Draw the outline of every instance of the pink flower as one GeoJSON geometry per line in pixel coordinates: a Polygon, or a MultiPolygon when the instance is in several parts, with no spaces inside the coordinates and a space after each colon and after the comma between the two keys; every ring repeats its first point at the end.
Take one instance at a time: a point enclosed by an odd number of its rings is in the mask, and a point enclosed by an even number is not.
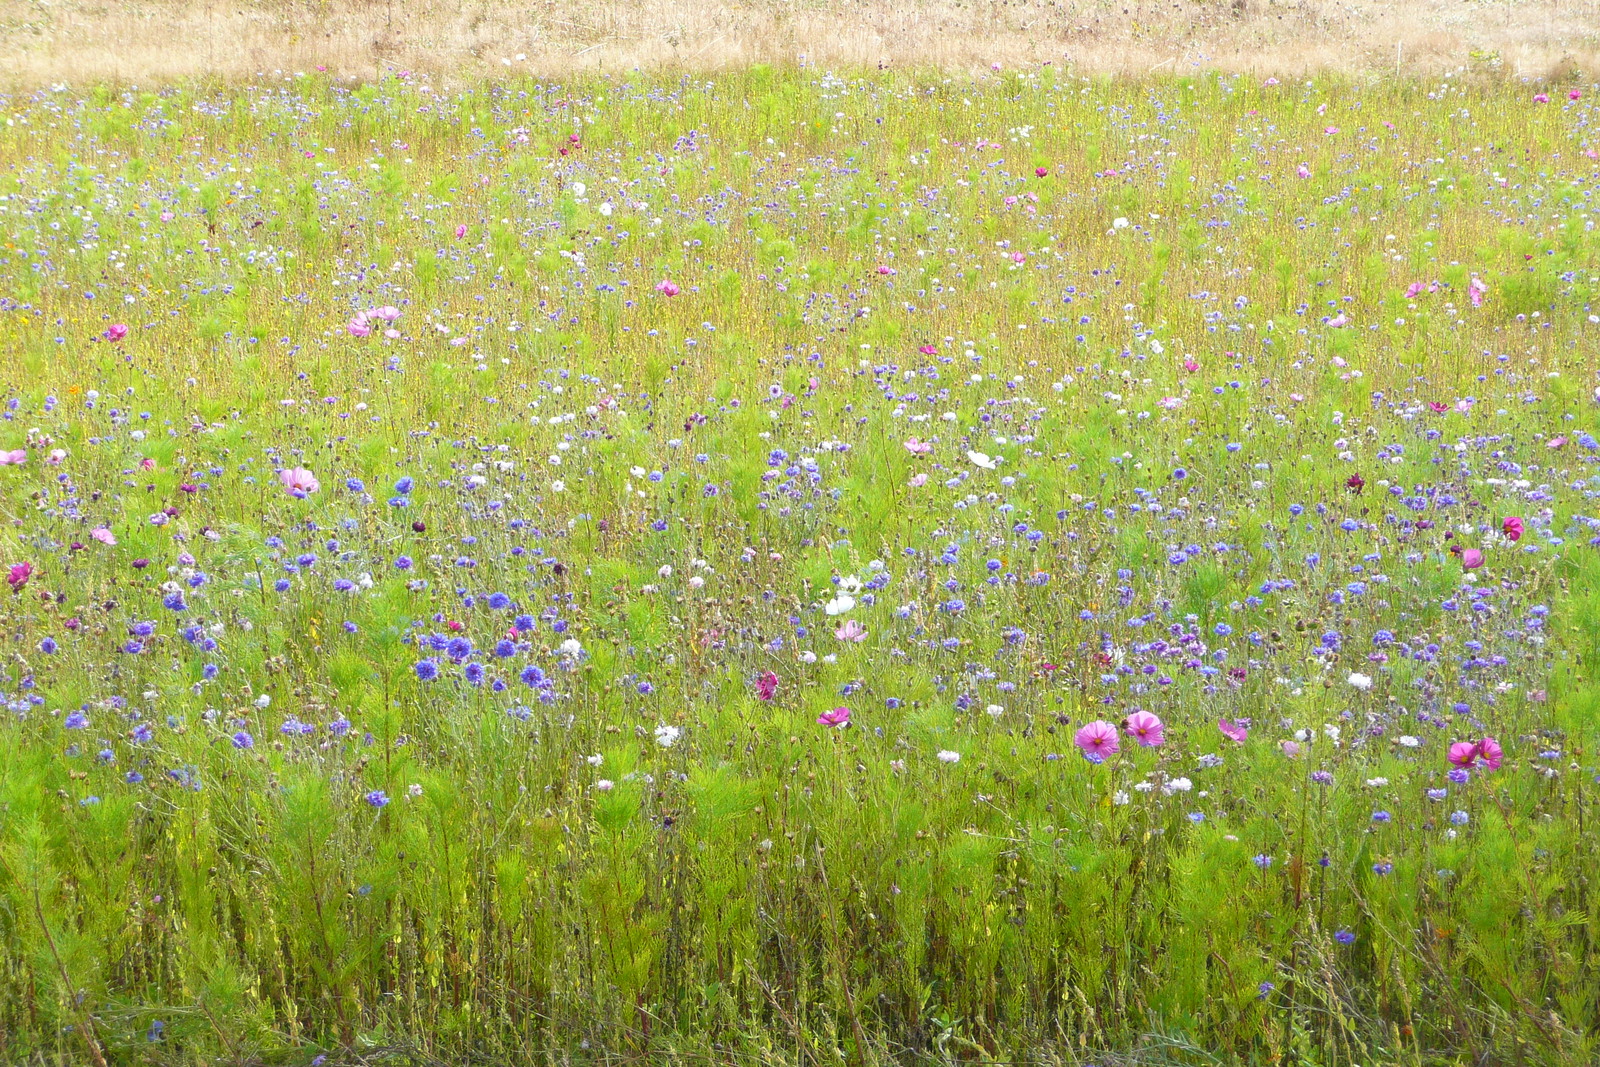
{"type": "Polygon", "coordinates": [[[279,473],[280,481],[292,496],[302,499],[318,490],[320,484],[310,470],[303,468],[282,469],[279,473]]]}
{"type": "Polygon", "coordinates": [[[1217,722],[1218,727],[1225,737],[1239,744],[1244,744],[1248,736],[1248,728],[1231,722],[1224,718],[1219,718],[1217,722]]]}
{"type": "Polygon", "coordinates": [[[1547,93],[1540,92],[1535,94],[1532,99],[1535,104],[1544,104],[1549,102],[1549,97],[1547,93]]]}
{"type": "Polygon", "coordinates": [[[1086,754],[1103,757],[1114,754],[1119,750],[1119,740],[1115,727],[1110,723],[1103,720],[1097,720],[1086,724],[1074,734],[1074,744],[1086,754]]]}
{"type": "Polygon", "coordinates": [[[1426,284],[1420,281],[1415,281],[1408,286],[1403,295],[1407,299],[1413,298],[1422,292],[1426,284]]]}
{"type": "Polygon", "coordinates": [[[1568,100],[1576,101],[1582,98],[1582,91],[1575,88],[1568,91],[1568,100]]]}
{"type": "Polygon", "coordinates": [[[1342,312],[1328,320],[1327,325],[1331,328],[1341,328],[1349,324],[1349,318],[1342,312]]]}
{"type": "Polygon", "coordinates": [[[1312,170],[1306,164],[1302,163],[1298,165],[1296,172],[1297,177],[1304,179],[1312,177],[1312,170]]]}
{"type": "Polygon", "coordinates": [[[387,323],[392,323],[398,319],[401,315],[401,311],[397,307],[389,305],[373,308],[368,314],[372,317],[387,323]]]}
{"type": "Polygon", "coordinates": [[[1193,373],[1200,369],[1199,363],[1191,357],[1186,357],[1181,365],[1186,372],[1193,373]]]}
{"type": "Polygon", "coordinates": [[[104,527],[97,527],[91,531],[90,536],[95,540],[103,544],[110,546],[115,546],[117,542],[112,531],[108,528],[104,527]]]}
{"type": "Polygon", "coordinates": [[[1477,749],[1479,757],[1486,766],[1491,770],[1500,768],[1503,758],[1503,749],[1496,739],[1492,737],[1484,737],[1477,742],[1477,749]]]}
{"type": "Polygon", "coordinates": [[[918,473],[908,480],[908,485],[913,488],[918,488],[926,484],[929,476],[925,473],[918,473]]]}
{"type": "Polygon", "coordinates": [[[369,322],[369,317],[367,311],[358,311],[347,324],[347,332],[352,336],[359,338],[367,337],[372,333],[372,328],[369,322]]]}
{"type": "Polygon", "coordinates": [[[1036,177],[1043,178],[1047,176],[1049,172],[1047,168],[1039,165],[1035,170],[1036,177]]]}
{"type": "Polygon", "coordinates": [[[151,457],[143,457],[138,464],[140,470],[154,470],[157,464],[155,459],[151,457]]]}
{"type": "Polygon", "coordinates": [[[779,684],[779,678],[773,671],[765,671],[756,680],[756,693],[759,700],[766,701],[774,700],[779,684]]]}
{"type": "Polygon", "coordinates": [[[1468,769],[1477,761],[1479,753],[1477,743],[1464,741],[1452,744],[1449,750],[1448,759],[1451,764],[1459,768],[1468,769]]]}
{"type": "Polygon", "coordinates": [[[678,295],[681,291],[679,286],[675,283],[668,279],[664,279],[655,286],[657,291],[668,297],[672,297],[678,295]]]}
{"type": "Polygon", "coordinates": [[[68,457],[68,452],[64,449],[57,448],[52,450],[46,458],[47,465],[58,466],[68,457]]]}
{"type": "Polygon", "coordinates": [[[843,728],[849,725],[852,711],[847,707],[841,706],[821,713],[816,720],[819,725],[837,728],[843,728]]]}
{"type": "Polygon", "coordinates": [[[1502,530],[1507,539],[1513,542],[1519,541],[1525,530],[1524,521],[1519,517],[1513,516],[1505,519],[1502,525],[1502,530]]]}
{"type": "Polygon", "coordinates": [[[930,443],[922,441],[915,436],[906,440],[904,444],[905,448],[912,453],[918,455],[925,455],[931,453],[933,447],[930,443]]]}
{"type": "Polygon", "coordinates": [[[127,335],[130,329],[124,324],[117,323],[110,326],[106,329],[103,336],[108,340],[114,342],[122,341],[127,335]]]}
{"type": "Polygon", "coordinates": [[[1123,731],[1142,747],[1158,747],[1164,742],[1164,726],[1159,717],[1152,713],[1140,710],[1130,714],[1123,722],[1123,731]]]}
{"type": "Polygon", "coordinates": [[[1488,290],[1487,284],[1475,276],[1469,283],[1469,297],[1473,307],[1480,307],[1488,290]]]}
{"type": "Polygon", "coordinates": [[[1297,758],[1301,752],[1301,747],[1296,741],[1285,739],[1279,743],[1280,749],[1286,757],[1293,758],[1297,758]]]}
{"type": "Polygon", "coordinates": [[[838,640],[854,643],[858,643],[864,640],[868,635],[867,629],[854,619],[845,621],[839,628],[834,631],[835,636],[838,640]]]}
{"type": "Polygon", "coordinates": [[[1473,570],[1481,567],[1484,561],[1484,556],[1481,550],[1474,548],[1468,548],[1463,550],[1461,557],[1464,568],[1468,570],[1473,570]]]}
{"type": "Polygon", "coordinates": [[[879,275],[890,275],[896,273],[893,268],[887,265],[881,264],[877,266],[876,271],[879,275]]]}
{"type": "Polygon", "coordinates": [[[456,228],[455,233],[456,238],[459,239],[466,237],[468,230],[467,225],[463,223],[458,225],[456,228]]]}
{"type": "Polygon", "coordinates": [[[1336,126],[1330,125],[1325,127],[1324,134],[1331,135],[1338,134],[1341,130],[1336,126]]]}
{"type": "Polygon", "coordinates": [[[1266,87],[1275,86],[1279,84],[1279,80],[1275,77],[1269,77],[1262,83],[1266,87]]]}
{"type": "Polygon", "coordinates": [[[924,344],[918,347],[918,350],[920,354],[931,356],[937,354],[937,347],[932,344],[924,344]]]}
{"type": "Polygon", "coordinates": [[[1430,402],[1426,405],[1434,414],[1442,414],[1447,412],[1451,409],[1450,405],[1442,402],[1430,402]]]}
{"type": "Polygon", "coordinates": [[[25,461],[27,457],[27,452],[24,448],[8,451],[0,451],[0,466],[9,465],[22,465],[25,461]]]}
{"type": "Polygon", "coordinates": [[[7,580],[14,591],[20,590],[29,580],[33,572],[33,565],[28,562],[21,562],[10,567],[7,580]]]}

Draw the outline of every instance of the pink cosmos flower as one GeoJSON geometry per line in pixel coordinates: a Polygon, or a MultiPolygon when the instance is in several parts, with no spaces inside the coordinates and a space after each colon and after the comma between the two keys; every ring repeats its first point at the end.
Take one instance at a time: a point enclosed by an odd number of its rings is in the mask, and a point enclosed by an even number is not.
{"type": "Polygon", "coordinates": [[[97,527],[91,531],[90,536],[95,540],[108,546],[113,546],[117,544],[116,538],[111,530],[105,527],[97,527]]]}
{"type": "Polygon", "coordinates": [[[1130,714],[1123,722],[1124,732],[1133,739],[1142,747],[1158,747],[1164,742],[1164,726],[1160,718],[1151,712],[1141,710],[1130,714]]]}
{"type": "Polygon", "coordinates": [[[925,355],[935,355],[937,352],[937,347],[932,344],[924,344],[918,347],[919,353],[925,355]]]}
{"type": "Polygon", "coordinates": [[[1454,766],[1464,769],[1470,768],[1478,759],[1478,748],[1476,743],[1463,741],[1452,744],[1448,754],[1448,761],[1454,766]]]}
{"type": "Polygon", "coordinates": [[[1302,163],[1298,165],[1296,172],[1297,177],[1304,179],[1312,177],[1312,172],[1308,165],[1302,163]]]}
{"type": "Polygon", "coordinates": [[[118,323],[110,326],[105,331],[103,336],[108,340],[114,342],[118,342],[122,340],[127,336],[129,329],[125,324],[118,323]]]}
{"type": "Polygon", "coordinates": [[[1481,550],[1474,548],[1468,548],[1463,550],[1461,557],[1464,568],[1468,570],[1473,570],[1482,566],[1484,562],[1484,555],[1481,550]]]}
{"type": "Polygon", "coordinates": [[[1103,720],[1097,720],[1087,724],[1075,732],[1074,739],[1075,745],[1086,754],[1104,757],[1114,754],[1119,750],[1120,744],[1116,729],[1112,724],[1103,720]]]}
{"type": "Polygon", "coordinates": [[[1570,90],[1569,91],[1568,96],[1569,100],[1576,101],[1582,98],[1582,91],[1575,88],[1570,90]]]}
{"type": "Polygon", "coordinates": [[[868,635],[867,629],[854,619],[848,619],[833,633],[838,640],[854,643],[858,643],[865,640],[868,635]]]}
{"type": "Polygon", "coordinates": [[[847,707],[841,706],[822,712],[817,719],[817,724],[835,728],[843,728],[849,725],[852,711],[847,707]]]}
{"type": "Polygon", "coordinates": [[[1520,517],[1512,516],[1503,520],[1502,530],[1507,539],[1513,542],[1519,541],[1525,530],[1524,522],[1520,517]]]}
{"type": "Polygon", "coordinates": [[[138,464],[139,468],[146,471],[155,469],[157,463],[153,457],[143,457],[138,464]]]}
{"type": "Polygon", "coordinates": [[[929,476],[925,473],[918,473],[908,480],[908,485],[913,488],[918,488],[926,484],[929,476]]]}
{"type": "Polygon", "coordinates": [[[1224,718],[1219,718],[1217,722],[1218,727],[1224,736],[1238,744],[1244,744],[1248,736],[1248,728],[1231,722],[1224,718]]]}
{"type": "Polygon", "coordinates": [[[372,331],[367,311],[358,311],[347,324],[346,329],[351,336],[362,338],[368,337],[372,331]]]}
{"type": "Polygon", "coordinates": [[[1487,284],[1475,276],[1469,283],[1469,298],[1473,307],[1480,307],[1488,290],[1487,284]]]}
{"type": "Polygon", "coordinates": [[[463,223],[458,225],[455,231],[455,235],[457,239],[463,238],[467,235],[468,229],[467,225],[463,223]]]}
{"type": "Polygon", "coordinates": [[[368,313],[370,317],[388,323],[394,323],[401,315],[400,309],[391,305],[387,305],[374,308],[368,313]]]}
{"type": "Polygon", "coordinates": [[[896,273],[894,269],[887,265],[881,264],[876,268],[876,272],[880,275],[890,275],[896,273]]]}
{"type": "Polygon", "coordinates": [[[1342,312],[1328,320],[1327,325],[1332,328],[1341,328],[1349,324],[1349,318],[1342,312]]]}
{"type": "Polygon", "coordinates": [[[1547,93],[1540,92],[1535,94],[1532,99],[1535,104],[1544,104],[1549,102],[1549,97],[1547,93]]]}
{"type": "Polygon", "coordinates": [[[1550,449],[1561,449],[1567,442],[1567,436],[1561,435],[1552,438],[1546,442],[1546,447],[1550,449]]]}
{"type": "Polygon", "coordinates": [[[1181,365],[1186,372],[1193,373],[1200,369],[1199,363],[1192,357],[1186,357],[1181,365]]]}
{"type": "Polygon", "coordinates": [[[1331,135],[1337,134],[1340,132],[1340,128],[1333,125],[1325,126],[1324,134],[1331,135]]]}
{"type": "Polygon", "coordinates": [[[1297,758],[1301,752],[1301,746],[1293,740],[1285,739],[1278,744],[1284,755],[1290,758],[1297,758]]]}
{"type": "Polygon", "coordinates": [[[279,479],[291,496],[302,499],[319,489],[319,483],[310,470],[303,468],[282,469],[279,473],[279,479]]]}
{"type": "Polygon", "coordinates": [[[1496,739],[1492,737],[1485,737],[1476,742],[1480,760],[1491,770],[1500,768],[1503,758],[1503,749],[1496,739]]]}
{"type": "Polygon", "coordinates": [[[1047,176],[1049,172],[1047,168],[1039,165],[1035,170],[1036,177],[1043,178],[1047,176]]]}
{"type": "Polygon", "coordinates": [[[681,291],[679,286],[675,283],[668,279],[664,279],[655,286],[657,291],[668,297],[672,297],[678,295],[681,291]]]}
{"type": "Polygon", "coordinates": [[[930,443],[922,441],[915,436],[906,440],[904,444],[905,448],[912,453],[918,455],[925,455],[931,453],[933,447],[930,443]]]}
{"type": "Polygon", "coordinates": [[[0,451],[0,466],[9,465],[21,465],[26,461],[27,455],[26,449],[18,449],[7,451],[0,451]]]}
{"type": "Polygon", "coordinates": [[[11,566],[9,570],[7,580],[14,591],[20,590],[29,580],[33,572],[33,565],[27,561],[11,566]]]}
{"type": "Polygon", "coordinates": [[[1434,414],[1442,414],[1450,411],[1450,405],[1442,402],[1429,402],[1427,406],[1434,414]]]}
{"type": "Polygon", "coordinates": [[[779,678],[773,671],[765,671],[756,680],[756,696],[763,701],[770,701],[774,699],[779,685],[779,678]]]}
{"type": "Polygon", "coordinates": [[[1420,281],[1415,281],[1408,286],[1403,295],[1407,299],[1413,298],[1422,292],[1426,284],[1420,281]]]}
{"type": "Polygon", "coordinates": [[[52,450],[45,459],[49,465],[58,466],[68,457],[68,452],[64,449],[57,448],[52,450]]]}

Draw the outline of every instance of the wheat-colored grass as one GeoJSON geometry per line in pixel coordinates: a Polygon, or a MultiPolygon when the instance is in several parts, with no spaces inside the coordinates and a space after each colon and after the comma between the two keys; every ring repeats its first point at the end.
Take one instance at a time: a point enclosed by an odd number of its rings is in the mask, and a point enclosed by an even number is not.
{"type": "Polygon", "coordinates": [[[1130,0],[644,0],[187,0],[0,0],[0,82],[12,88],[90,81],[149,82],[203,76],[235,79],[322,66],[338,76],[369,77],[389,69],[404,69],[461,82],[514,70],[549,77],[585,70],[674,69],[709,71],[755,62],[804,62],[824,67],[935,66],[953,69],[1050,61],[1088,72],[1125,74],[1205,68],[1287,74],[1322,71],[1435,73],[1463,66],[1496,68],[1517,77],[1544,78],[1600,68],[1600,3],[1595,0],[1219,0],[1207,3],[1130,0]]]}

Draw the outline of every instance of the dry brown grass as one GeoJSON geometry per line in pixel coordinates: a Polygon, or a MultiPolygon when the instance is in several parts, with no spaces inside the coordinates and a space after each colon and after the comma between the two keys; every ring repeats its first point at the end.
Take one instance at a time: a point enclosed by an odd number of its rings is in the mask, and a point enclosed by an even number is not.
{"type": "Polygon", "coordinates": [[[1436,72],[1465,64],[1490,65],[1516,76],[1543,77],[1600,68],[1600,0],[1167,0],[733,0],[164,0],[0,0],[0,80],[14,87],[91,81],[154,82],[206,75],[237,79],[277,70],[308,70],[319,64],[342,76],[367,77],[391,67],[423,71],[446,81],[465,81],[517,70],[550,77],[585,70],[671,69],[710,70],[754,62],[806,61],[822,67],[933,66],[951,69],[1064,60],[1084,72],[1136,73],[1197,68],[1293,74],[1324,70],[1436,72]]]}

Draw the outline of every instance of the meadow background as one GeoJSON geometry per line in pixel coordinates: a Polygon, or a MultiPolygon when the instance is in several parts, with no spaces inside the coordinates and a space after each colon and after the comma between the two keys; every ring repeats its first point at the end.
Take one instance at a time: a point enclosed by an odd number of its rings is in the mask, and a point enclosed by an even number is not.
{"type": "Polygon", "coordinates": [[[1196,74],[1126,80],[1002,63],[965,75],[788,66],[507,80],[444,91],[422,73],[361,80],[310,69],[229,85],[42,87],[4,97],[0,130],[0,497],[5,507],[0,805],[0,1059],[28,1063],[653,1062],[710,1063],[1589,1063],[1596,1055],[1595,801],[1599,554],[1594,87],[1574,76],[1527,83],[1485,66],[1432,80],[1196,74]]]}

